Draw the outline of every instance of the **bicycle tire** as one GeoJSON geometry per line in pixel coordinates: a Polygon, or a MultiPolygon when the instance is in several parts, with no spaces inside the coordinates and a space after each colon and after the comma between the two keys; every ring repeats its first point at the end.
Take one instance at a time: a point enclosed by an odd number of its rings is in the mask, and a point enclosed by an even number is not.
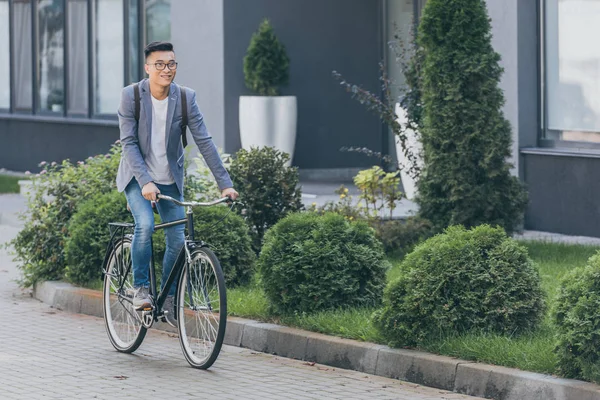
{"type": "Polygon", "coordinates": [[[103,312],[105,325],[110,342],[117,351],[125,353],[132,353],[140,346],[145,337],[147,330],[143,325],[139,315],[134,309],[131,300],[133,292],[133,271],[131,263],[131,239],[125,238],[114,245],[104,269],[106,272],[103,287],[103,312]]]}
{"type": "Polygon", "coordinates": [[[219,261],[211,250],[205,247],[194,249],[191,253],[191,264],[186,260],[179,279],[177,291],[177,311],[178,327],[180,342],[184,356],[192,367],[200,369],[208,369],[216,361],[221,349],[225,333],[227,314],[227,306],[225,280],[219,261]]]}

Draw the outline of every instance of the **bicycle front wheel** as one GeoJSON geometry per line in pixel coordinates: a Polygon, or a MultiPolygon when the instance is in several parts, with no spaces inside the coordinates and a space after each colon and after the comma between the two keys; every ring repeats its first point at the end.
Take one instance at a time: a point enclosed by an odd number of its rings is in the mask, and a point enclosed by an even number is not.
{"type": "Polygon", "coordinates": [[[177,313],[179,336],[184,356],[191,366],[195,368],[206,369],[212,365],[219,355],[225,333],[227,312],[225,280],[219,261],[213,252],[205,247],[191,251],[191,263],[186,262],[178,284],[177,313]]]}
{"type": "Polygon", "coordinates": [[[141,316],[135,311],[132,303],[133,293],[133,274],[131,254],[131,240],[123,239],[114,246],[106,265],[103,292],[103,306],[105,323],[110,342],[116,350],[126,353],[132,353],[140,346],[146,334],[147,329],[142,324],[141,316]]]}

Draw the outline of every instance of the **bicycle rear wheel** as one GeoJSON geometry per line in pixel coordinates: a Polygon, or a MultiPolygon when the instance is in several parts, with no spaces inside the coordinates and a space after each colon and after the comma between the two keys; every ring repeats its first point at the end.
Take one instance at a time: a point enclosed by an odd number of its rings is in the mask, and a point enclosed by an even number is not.
{"type": "Polygon", "coordinates": [[[226,327],[227,310],[225,280],[218,259],[210,249],[203,248],[192,250],[191,257],[191,263],[186,263],[178,284],[177,313],[179,336],[184,356],[193,368],[208,369],[217,358],[221,349],[226,327]]]}
{"type": "Polygon", "coordinates": [[[117,243],[113,249],[106,265],[103,292],[103,306],[106,329],[111,343],[119,352],[132,353],[140,346],[148,330],[143,325],[140,315],[135,310],[132,303],[133,293],[133,273],[131,257],[131,241],[126,238],[117,243]]]}

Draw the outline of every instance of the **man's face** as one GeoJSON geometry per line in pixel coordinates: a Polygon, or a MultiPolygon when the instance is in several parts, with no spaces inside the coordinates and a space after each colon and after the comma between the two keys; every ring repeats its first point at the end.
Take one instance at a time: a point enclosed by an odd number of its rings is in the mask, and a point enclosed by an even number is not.
{"type": "Polygon", "coordinates": [[[170,51],[155,51],[149,55],[146,61],[145,70],[148,75],[151,82],[161,86],[169,86],[173,80],[176,74],[176,66],[171,67],[170,69],[169,64],[173,65],[176,61],[174,52],[170,51]]]}

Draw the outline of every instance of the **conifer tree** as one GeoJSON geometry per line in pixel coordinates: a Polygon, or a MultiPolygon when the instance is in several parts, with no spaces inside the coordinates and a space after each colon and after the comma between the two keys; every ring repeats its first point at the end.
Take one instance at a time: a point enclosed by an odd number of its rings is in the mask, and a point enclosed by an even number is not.
{"type": "Polygon", "coordinates": [[[251,90],[262,96],[274,96],[278,95],[278,87],[287,84],[289,79],[289,60],[284,45],[279,42],[268,19],[264,19],[261,24],[258,31],[253,35],[244,60],[244,70],[246,86],[251,90]]]}
{"type": "Polygon", "coordinates": [[[500,56],[492,48],[490,22],[484,0],[428,0],[419,29],[418,40],[423,55],[420,80],[423,111],[421,133],[423,147],[424,167],[418,184],[419,196],[417,200],[422,217],[429,219],[438,230],[458,224],[470,227],[485,223],[502,226],[509,233],[520,225],[527,200],[527,193],[519,180],[510,173],[511,165],[507,160],[511,154],[511,128],[502,111],[504,96],[499,84],[503,69],[499,66],[500,56]]]}

